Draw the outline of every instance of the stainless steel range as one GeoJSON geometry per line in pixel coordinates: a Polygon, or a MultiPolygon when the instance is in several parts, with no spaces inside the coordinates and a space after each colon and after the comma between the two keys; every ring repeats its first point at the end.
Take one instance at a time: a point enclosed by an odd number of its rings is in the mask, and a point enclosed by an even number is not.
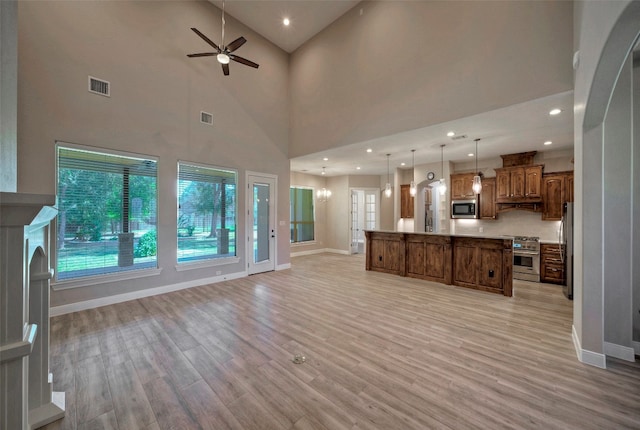
{"type": "Polygon", "coordinates": [[[538,237],[533,237],[515,236],[513,242],[513,278],[528,281],[540,282],[540,245],[538,237]]]}

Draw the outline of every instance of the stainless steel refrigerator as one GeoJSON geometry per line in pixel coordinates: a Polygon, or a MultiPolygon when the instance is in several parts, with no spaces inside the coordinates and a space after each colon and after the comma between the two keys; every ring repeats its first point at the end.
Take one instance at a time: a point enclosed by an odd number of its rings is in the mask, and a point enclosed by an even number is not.
{"type": "Polygon", "coordinates": [[[563,292],[566,297],[571,300],[573,299],[573,265],[574,233],[573,229],[574,213],[574,203],[565,203],[561,225],[561,234],[564,245],[564,251],[561,255],[566,268],[566,285],[563,286],[563,292]]]}

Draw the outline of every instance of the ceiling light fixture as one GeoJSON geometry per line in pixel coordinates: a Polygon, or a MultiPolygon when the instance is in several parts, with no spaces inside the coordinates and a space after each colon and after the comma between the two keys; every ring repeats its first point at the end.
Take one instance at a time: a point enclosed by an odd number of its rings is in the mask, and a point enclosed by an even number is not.
{"type": "Polygon", "coordinates": [[[545,140],[544,145],[551,145],[552,143],[552,141],[546,141],[545,140]]]}
{"type": "Polygon", "coordinates": [[[330,159],[328,157],[324,157],[323,160],[323,161],[327,161],[330,159]]]}
{"type": "Polygon", "coordinates": [[[283,23],[285,26],[289,26],[290,22],[291,21],[287,18],[285,18],[283,19],[283,23]]]}
{"type": "Polygon", "coordinates": [[[447,190],[446,183],[446,182],[444,178],[444,171],[443,154],[443,150],[445,146],[446,145],[442,144],[440,145],[441,149],[441,177],[440,181],[439,190],[441,196],[445,195],[447,190]]]}
{"type": "Polygon", "coordinates": [[[558,108],[556,108],[552,109],[549,113],[549,115],[553,115],[552,116],[560,114],[562,111],[562,110],[558,108]]]}
{"type": "Polygon", "coordinates": [[[361,168],[362,167],[358,166],[357,165],[356,170],[361,170],[361,168]]]}
{"type": "Polygon", "coordinates": [[[367,153],[371,153],[372,151],[371,147],[370,149],[369,147],[366,151],[367,153]]]}
{"type": "Polygon", "coordinates": [[[455,134],[455,132],[451,131],[450,130],[447,134],[448,137],[453,137],[455,134]]]}
{"type": "Polygon", "coordinates": [[[415,196],[416,194],[416,184],[414,180],[415,172],[415,149],[411,149],[412,155],[412,169],[411,173],[412,175],[412,179],[410,183],[410,187],[409,191],[411,196],[415,196]]]}
{"type": "Polygon", "coordinates": [[[389,164],[389,160],[390,154],[386,154],[387,160],[387,184],[386,182],[384,193],[387,198],[391,197],[392,192],[391,187],[390,181],[389,164]]]}
{"type": "Polygon", "coordinates": [[[331,196],[331,191],[326,188],[323,187],[317,191],[317,197],[320,202],[326,202],[331,196]]]}
{"type": "Polygon", "coordinates": [[[323,165],[321,175],[325,175],[326,174],[325,169],[325,168],[323,165]]]}
{"type": "Polygon", "coordinates": [[[470,157],[472,157],[476,154],[472,153],[469,153],[468,156],[470,157]]]}
{"type": "Polygon", "coordinates": [[[478,143],[479,139],[478,137],[475,141],[475,175],[473,179],[473,183],[472,188],[475,194],[480,194],[480,193],[482,189],[481,177],[479,176],[480,172],[478,170],[477,161],[478,143]]]}

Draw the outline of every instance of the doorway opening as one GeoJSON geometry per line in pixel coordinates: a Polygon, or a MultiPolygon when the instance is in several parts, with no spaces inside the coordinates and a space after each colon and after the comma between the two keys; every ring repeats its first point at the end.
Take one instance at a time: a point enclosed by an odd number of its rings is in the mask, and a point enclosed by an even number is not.
{"type": "Polygon", "coordinates": [[[364,230],[374,230],[379,228],[379,189],[351,189],[350,196],[350,254],[362,254],[366,251],[364,230]]]}

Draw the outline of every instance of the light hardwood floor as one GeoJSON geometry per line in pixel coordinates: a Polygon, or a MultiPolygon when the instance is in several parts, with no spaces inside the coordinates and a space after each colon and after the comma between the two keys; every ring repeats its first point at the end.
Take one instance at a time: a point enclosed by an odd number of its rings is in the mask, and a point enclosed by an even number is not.
{"type": "Polygon", "coordinates": [[[55,390],[66,392],[67,416],[45,429],[194,429],[297,430],[320,429],[609,429],[640,428],[640,367],[635,363],[608,361],[608,371],[578,363],[571,339],[571,303],[562,296],[559,286],[515,281],[513,298],[474,290],[365,271],[363,256],[325,254],[292,258],[292,268],[52,318],[51,348],[55,390]],[[297,352],[306,356],[305,364],[293,364],[292,359],[297,352]]]}

